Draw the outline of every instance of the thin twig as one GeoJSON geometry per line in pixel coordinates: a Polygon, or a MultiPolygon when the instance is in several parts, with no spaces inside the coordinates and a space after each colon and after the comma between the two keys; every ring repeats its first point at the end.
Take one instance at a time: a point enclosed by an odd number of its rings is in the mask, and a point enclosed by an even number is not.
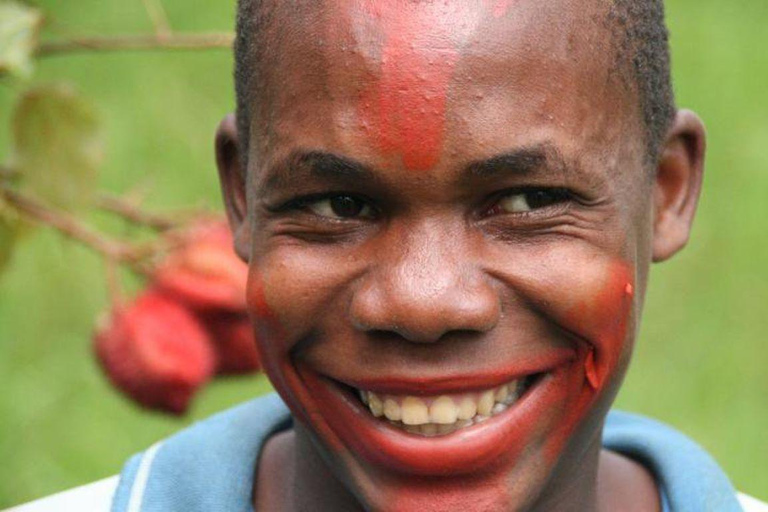
{"type": "Polygon", "coordinates": [[[106,261],[105,265],[107,289],[110,299],[110,301],[113,307],[118,307],[124,303],[124,296],[121,284],[118,264],[113,259],[105,258],[106,261]]]}
{"type": "Polygon", "coordinates": [[[152,50],[195,50],[225,48],[231,48],[234,38],[232,33],[205,33],[183,34],[175,33],[164,38],[157,35],[134,35],[103,37],[86,37],[42,42],[37,49],[37,56],[44,57],[72,53],[90,51],[129,51],[152,50]]]}
{"type": "Polygon", "coordinates": [[[17,170],[9,167],[0,166],[0,180],[10,180],[16,178],[19,174],[17,170]]]}
{"type": "Polygon", "coordinates": [[[104,210],[118,215],[126,220],[135,224],[143,225],[160,231],[164,231],[179,226],[180,222],[166,216],[141,210],[135,202],[119,197],[108,195],[102,195],[97,200],[97,206],[104,210]]]}
{"type": "Polygon", "coordinates": [[[134,245],[112,239],[95,230],[70,214],[50,208],[37,200],[23,194],[8,187],[0,186],[0,195],[7,203],[25,217],[40,224],[54,228],[66,236],[83,244],[103,255],[105,258],[130,265],[136,270],[141,271],[140,262],[158,251],[159,247],[155,244],[134,245]]]}
{"type": "Polygon", "coordinates": [[[166,13],[161,0],[143,0],[144,7],[154,27],[156,36],[162,39],[166,39],[171,36],[172,32],[166,13]]]}

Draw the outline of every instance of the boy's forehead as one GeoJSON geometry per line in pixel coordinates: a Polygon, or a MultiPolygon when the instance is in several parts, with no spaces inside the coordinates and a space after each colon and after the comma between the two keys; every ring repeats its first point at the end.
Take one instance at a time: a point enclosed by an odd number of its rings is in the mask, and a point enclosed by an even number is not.
{"type": "Polygon", "coordinates": [[[267,110],[261,113],[256,132],[263,150],[282,152],[295,145],[332,150],[374,164],[387,161],[412,170],[428,170],[451,159],[474,160],[518,146],[555,142],[561,151],[576,154],[592,148],[603,154],[608,147],[620,147],[628,132],[639,134],[639,106],[616,70],[617,63],[613,35],[606,19],[608,4],[602,1],[575,2],[568,0],[490,0],[433,2],[401,1],[388,2],[331,0],[315,2],[302,13],[277,12],[275,18],[290,24],[289,37],[278,38],[273,56],[260,66],[266,88],[258,93],[267,110]]]}

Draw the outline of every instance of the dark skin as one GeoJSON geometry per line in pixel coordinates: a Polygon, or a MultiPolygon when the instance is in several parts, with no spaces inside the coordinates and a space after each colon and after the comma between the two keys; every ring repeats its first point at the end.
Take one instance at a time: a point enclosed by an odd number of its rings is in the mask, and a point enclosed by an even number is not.
{"type": "Polygon", "coordinates": [[[686,245],[701,185],[705,134],[700,120],[691,112],[680,111],[664,140],[661,156],[648,168],[638,97],[615,70],[615,54],[602,3],[552,0],[467,6],[463,3],[412,3],[403,8],[407,16],[366,7],[367,2],[319,1],[299,13],[274,11],[282,29],[302,36],[279,39],[262,69],[264,81],[251,135],[247,170],[240,167],[235,118],[225,118],[216,137],[218,167],[238,253],[250,264],[249,305],[259,331],[259,349],[268,375],[296,418],[295,429],[269,439],[258,463],[253,499],[257,510],[528,510],[533,511],[660,510],[654,477],[639,463],[600,448],[603,421],[626,371],[639,322],[650,262],[669,258],[686,245]],[[388,385],[427,395],[447,382],[486,382],[498,373],[543,375],[525,403],[468,430],[471,434],[417,439],[367,415],[340,389],[388,385]]]}

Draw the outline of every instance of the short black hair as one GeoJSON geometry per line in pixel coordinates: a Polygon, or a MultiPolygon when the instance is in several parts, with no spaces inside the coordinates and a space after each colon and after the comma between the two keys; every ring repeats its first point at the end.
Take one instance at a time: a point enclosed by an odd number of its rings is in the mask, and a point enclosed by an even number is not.
{"type": "MultiPolygon", "coordinates": [[[[613,0],[607,19],[615,38],[618,69],[629,76],[629,83],[637,92],[643,117],[646,147],[646,164],[655,164],[665,137],[676,113],[670,66],[669,37],[666,25],[663,0],[613,0]]],[[[236,111],[243,170],[247,165],[252,114],[253,90],[259,90],[257,68],[271,45],[261,35],[273,16],[273,9],[264,8],[270,3],[263,0],[238,0],[234,51],[235,63],[234,70],[236,97],[236,111]]]]}

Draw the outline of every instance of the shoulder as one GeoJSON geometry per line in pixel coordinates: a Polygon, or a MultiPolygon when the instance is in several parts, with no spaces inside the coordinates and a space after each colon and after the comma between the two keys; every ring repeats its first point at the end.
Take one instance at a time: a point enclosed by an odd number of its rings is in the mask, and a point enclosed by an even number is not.
{"type": "Polygon", "coordinates": [[[700,510],[768,512],[768,505],[754,498],[737,492],[718,464],[703,448],[680,432],[669,426],[649,418],[624,412],[612,411],[607,417],[603,435],[603,448],[620,453],[639,462],[652,472],[671,510],[700,510]]]}
{"type": "Polygon", "coordinates": [[[75,511],[108,512],[111,507],[112,499],[118,484],[119,476],[114,476],[62,492],[22,505],[6,510],[6,512],[64,512],[75,511]]]}

